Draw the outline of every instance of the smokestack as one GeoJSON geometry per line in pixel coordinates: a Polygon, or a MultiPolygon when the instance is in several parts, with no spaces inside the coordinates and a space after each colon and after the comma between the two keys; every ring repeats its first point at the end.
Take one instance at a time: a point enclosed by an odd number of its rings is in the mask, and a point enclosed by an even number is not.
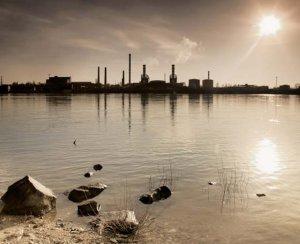
{"type": "Polygon", "coordinates": [[[107,83],[107,67],[105,67],[104,74],[104,85],[108,84],[107,83]]]}
{"type": "Polygon", "coordinates": [[[210,79],[210,71],[208,71],[208,79],[210,79]]]}
{"type": "Polygon", "coordinates": [[[125,71],[123,69],[122,76],[122,86],[126,85],[125,84],[125,71]]]}
{"type": "Polygon", "coordinates": [[[129,54],[129,75],[128,73],[129,77],[128,75],[129,79],[128,81],[130,85],[131,83],[131,54],[129,54]]]}
{"type": "Polygon", "coordinates": [[[173,63],[172,68],[172,77],[174,77],[175,73],[175,65],[173,63]]]}
{"type": "Polygon", "coordinates": [[[1,75],[0,85],[3,85],[3,76],[1,75]]]}
{"type": "Polygon", "coordinates": [[[97,83],[100,84],[100,68],[98,65],[97,76],[97,83]]]}
{"type": "Polygon", "coordinates": [[[144,63],[143,68],[143,75],[145,78],[146,72],[146,65],[144,63]]]}

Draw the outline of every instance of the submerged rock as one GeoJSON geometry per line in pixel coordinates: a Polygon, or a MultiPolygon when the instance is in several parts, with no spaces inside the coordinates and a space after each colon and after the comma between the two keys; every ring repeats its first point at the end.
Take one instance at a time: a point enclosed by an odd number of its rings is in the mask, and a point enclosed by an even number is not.
{"type": "Polygon", "coordinates": [[[152,194],[153,201],[158,201],[166,199],[170,197],[171,195],[171,190],[166,186],[162,186],[154,190],[154,192],[152,194]]]}
{"type": "Polygon", "coordinates": [[[98,215],[101,207],[96,201],[90,201],[86,203],[78,206],[78,215],[81,216],[93,216],[98,215]]]}
{"type": "Polygon", "coordinates": [[[152,204],[153,202],[153,200],[152,195],[148,194],[142,194],[144,195],[140,196],[139,200],[143,203],[146,204],[152,204]]]}
{"type": "Polygon", "coordinates": [[[156,189],[150,194],[143,194],[139,199],[142,203],[147,204],[153,204],[151,203],[155,202],[169,198],[171,195],[171,190],[166,186],[162,186],[156,189]]]}
{"type": "Polygon", "coordinates": [[[93,169],[96,171],[100,171],[103,167],[101,164],[97,164],[93,166],[93,169]]]}
{"type": "Polygon", "coordinates": [[[74,189],[69,193],[68,198],[70,201],[77,202],[81,202],[86,200],[91,199],[97,196],[104,190],[108,187],[107,186],[103,184],[99,183],[95,184],[91,184],[86,186],[81,186],[75,189],[74,189]]]}
{"type": "Polygon", "coordinates": [[[29,176],[25,176],[24,178],[20,180],[9,186],[7,191],[1,198],[4,204],[3,207],[2,212],[6,214],[17,215],[42,215],[56,208],[56,197],[51,190],[29,176]]]}
{"type": "Polygon", "coordinates": [[[88,172],[83,175],[87,178],[89,178],[95,173],[92,172],[88,172]]]}

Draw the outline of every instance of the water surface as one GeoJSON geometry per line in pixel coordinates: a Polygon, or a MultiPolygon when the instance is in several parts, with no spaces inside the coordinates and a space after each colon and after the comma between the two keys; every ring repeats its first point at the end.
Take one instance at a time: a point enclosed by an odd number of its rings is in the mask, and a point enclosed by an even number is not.
{"type": "Polygon", "coordinates": [[[46,96],[42,95],[8,95],[0,96],[0,192],[4,192],[8,185],[27,174],[32,176],[55,191],[58,196],[58,216],[81,222],[76,216],[76,205],[68,202],[62,192],[77,186],[94,181],[101,181],[110,187],[98,197],[103,210],[111,210],[117,207],[123,208],[129,205],[143,211],[144,207],[137,200],[138,195],[146,191],[150,175],[153,183],[158,184],[163,175],[172,175],[174,192],[171,198],[150,206],[150,211],[156,218],[155,222],[161,231],[156,238],[156,242],[185,243],[298,243],[300,236],[300,164],[300,98],[296,96],[250,95],[142,95],[103,94],[95,95],[46,96]],[[92,169],[93,163],[101,163],[105,167],[91,179],[84,178],[83,174],[92,169]],[[207,181],[217,181],[218,185],[208,186],[207,181]],[[255,193],[265,193],[266,197],[258,198],[255,193]],[[72,144],[77,137],[77,147],[72,144]]]}

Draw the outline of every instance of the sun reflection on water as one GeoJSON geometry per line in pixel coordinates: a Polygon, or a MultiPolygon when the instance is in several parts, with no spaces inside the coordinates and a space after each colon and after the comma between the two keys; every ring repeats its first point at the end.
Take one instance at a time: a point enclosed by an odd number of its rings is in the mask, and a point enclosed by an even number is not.
{"type": "Polygon", "coordinates": [[[277,147],[275,143],[274,143],[270,140],[266,138],[259,142],[257,152],[256,150],[255,157],[255,164],[257,168],[261,173],[272,174],[278,172],[281,168],[281,167],[278,156],[277,147]]]}

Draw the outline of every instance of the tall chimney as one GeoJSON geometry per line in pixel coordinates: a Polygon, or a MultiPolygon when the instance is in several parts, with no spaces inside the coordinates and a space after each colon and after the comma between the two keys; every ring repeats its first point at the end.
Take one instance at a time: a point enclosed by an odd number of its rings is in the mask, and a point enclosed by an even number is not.
{"type": "Polygon", "coordinates": [[[3,85],[3,76],[1,75],[0,85],[3,85]]]}
{"type": "Polygon", "coordinates": [[[104,85],[108,84],[107,83],[107,67],[105,67],[104,74],[104,85]]]}
{"type": "Polygon", "coordinates": [[[97,76],[97,83],[100,84],[100,68],[98,65],[97,76]]]}
{"type": "Polygon", "coordinates": [[[208,79],[210,79],[210,71],[208,71],[208,79]]]}
{"type": "Polygon", "coordinates": [[[128,80],[129,84],[131,84],[131,54],[129,54],[129,75],[128,73],[129,77],[128,75],[129,79],[128,80]]]}
{"type": "Polygon", "coordinates": [[[146,72],[146,65],[144,63],[143,68],[143,75],[145,78],[146,72]]]}
{"type": "Polygon", "coordinates": [[[175,65],[173,63],[172,68],[172,77],[174,77],[175,73],[175,65]]]}
{"type": "Polygon", "coordinates": [[[122,86],[126,85],[125,84],[125,71],[123,69],[122,76],[122,86]]]}

